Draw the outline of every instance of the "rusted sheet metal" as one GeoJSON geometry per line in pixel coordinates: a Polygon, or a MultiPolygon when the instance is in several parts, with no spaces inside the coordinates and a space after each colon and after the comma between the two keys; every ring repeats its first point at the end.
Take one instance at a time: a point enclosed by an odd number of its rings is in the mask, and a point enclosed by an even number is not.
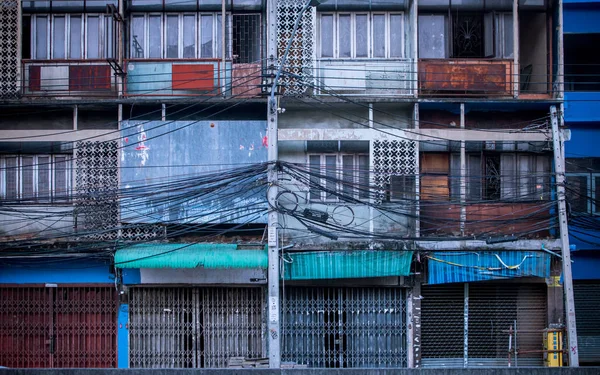
{"type": "Polygon", "coordinates": [[[212,64],[172,64],[172,90],[188,90],[209,91],[214,89],[214,65],[212,64]]]}
{"type": "Polygon", "coordinates": [[[29,90],[32,91],[40,91],[41,89],[41,67],[39,66],[30,66],[29,69],[29,90]]]}
{"type": "MultiPolygon", "coordinates": [[[[538,203],[512,203],[502,202],[500,203],[491,203],[469,204],[467,208],[467,217],[465,229],[467,235],[485,234],[496,235],[510,235],[514,233],[535,231],[534,236],[543,237],[548,235],[549,219],[549,211],[542,209],[546,202],[538,203]]],[[[420,223],[423,235],[453,234],[459,233],[460,205],[451,203],[443,205],[438,201],[429,202],[424,201],[421,205],[421,215],[429,219],[420,223]]]]}
{"type": "Polygon", "coordinates": [[[421,94],[441,96],[446,95],[488,95],[499,96],[512,94],[512,62],[508,60],[437,60],[419,60],[419,85],[421,94]]]}
{"type": "Polygon", "coordinates": [[[110,91],[111,89],[112,72],[110,66],[106,65],[73,65],[69,67],[69,91],[110,91]]]}
{"type": "Polygon", "coordinates": [[[232,83],[232,95],[235,97],[255,97],[260,96],[261,92],[260,88],[261,80],[261,64],[254,64],[249,63],[245,64],[233,64],[232,83]]]}

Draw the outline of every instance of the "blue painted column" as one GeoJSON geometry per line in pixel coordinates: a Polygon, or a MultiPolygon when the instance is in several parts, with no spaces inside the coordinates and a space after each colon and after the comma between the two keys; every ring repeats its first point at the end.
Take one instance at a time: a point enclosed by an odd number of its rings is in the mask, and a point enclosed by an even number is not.
{"type": "Polygon", "coordinates": [[[119,308],[118,317],[117,349],[118,351],[118,368],[129,368],[129,332],[128,328],[129,314],[129,308],[128,304],[121,304],[119,308]]]}

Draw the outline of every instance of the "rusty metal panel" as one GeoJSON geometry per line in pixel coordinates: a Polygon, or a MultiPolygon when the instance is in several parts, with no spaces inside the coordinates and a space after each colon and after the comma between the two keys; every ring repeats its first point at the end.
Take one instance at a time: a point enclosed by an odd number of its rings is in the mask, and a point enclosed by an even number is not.
{"type": "Polygon", "coordinates": [[[102,367],[100,368],[116,367],[117,298],[114,287],[24,287],[0,287],[0,365],[17,368],[48,368],[52,367],[71,368],[102,367]]]}
{"type": "Polygon", "coordinates": [[[512,63],[508,61],[462,60],[420,60],[419,65],[419,77],[420,93],[426,95],[504,95],[510,95],[512,91],[512,63]]]}
{"type": "Polygon", "coordinates": [[[111,89],[112,72],[110,66],[106,65],[71,65],[69,68],[69,91],[110,91],[111,89]]]}
{"type": "Polygon", "coordinates": [[[209,91],[214,89],[214,64],[172,64],[172,90],[188,90],[209,91]]]}
{"type": "Polygon", "coordinates": [[[233,64],[232,83],[232,96],[237,97],[254,97],[262,95],[260,87],[261,83],[261,64],[246,63],[246,64],[233,64]]]}
{"type": "Polygon", "coordinates": [[[39,66],[30,66],[28,67],[29,71],[29,90],[32,91],[40,91],[41,89],[41,67],[39,66]]]}

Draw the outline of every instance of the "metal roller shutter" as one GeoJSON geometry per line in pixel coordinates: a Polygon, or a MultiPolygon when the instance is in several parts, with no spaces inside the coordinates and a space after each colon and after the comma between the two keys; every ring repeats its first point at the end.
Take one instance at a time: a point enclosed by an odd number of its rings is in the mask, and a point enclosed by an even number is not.
{"type": "Polygon", "coordinates": [[[574,286],[575,308],[580,362],[592,365],[600,365],[600,283],[576,283],[574,286]]]}
{"type": "Polygon", "coordinates": [[[363,368],[406,367],[406,357],[407,351],[405,290],[400,288],[366,287],[290,287],[285,289],[282,322],[282,361],[322,368],[363,368]]]}
{"type": "Polygon", "coordinates": [[[517,334],[512,337],[512,347],[516,345],[519,351],[519,357],[511,359],[513,366],[542,366],[543,357],[539,350],[543,349],[542,330],[546,328],[547,313],[546,288],[545,284],[508,284],[472,283],[466,285],[462,284],[423,286],[422,291],[421,311],[422,366],[427,367],[463,367],[508,366],[509,330],[516,322],[517,334]]]}
{"type": "Polygon", "coordinates": [[[264,322],[264,294],[262,288],[194,288],[190,287],[158,288],[136,287],[130,289],[130,367],[143,368],[226,368],[229,357],[264,358],[263,342],[264,322]]]}

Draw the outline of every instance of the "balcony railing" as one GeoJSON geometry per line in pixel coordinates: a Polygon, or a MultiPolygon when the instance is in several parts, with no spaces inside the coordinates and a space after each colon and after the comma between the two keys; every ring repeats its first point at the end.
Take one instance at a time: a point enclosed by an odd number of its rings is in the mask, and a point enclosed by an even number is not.
{"type": "Polygon", "coordinates": [[[62,97],[74,96],[79,97],[85,96],[100,97],[113,97],[117,95],[115,75],[108,62],[101,60],[23,60],[23,92],[25,96],[62,97]]]}
{"type": "Polygon", "coordinates": [[[127,60],[125,65],[127,74],[125,92],[126,96],[170,97],[175,96],[222,96],[251,97],[260,95],[261,71],[261,64],[234,64],[229,60],[224,63],[218,59],[205,59],[139,60],[127,60]]]}
{"type": "Polygon", "coordinates": [[[419,64],[419,95],[426,96],[501,96],[513,96],[516,78],[514,74],[513,60],[454,59],[420,59],[419,64]]]}
{"type": "Polygon", "coordinates": [[[337,93],[345,95],[370,96],[410,96],[414,94],[413,88],[415,80],[413,60],[409,59],[322,59],[318,61],[316,78],[316,92],[320,95],[328,95],[332,93],[337,93]]]}

